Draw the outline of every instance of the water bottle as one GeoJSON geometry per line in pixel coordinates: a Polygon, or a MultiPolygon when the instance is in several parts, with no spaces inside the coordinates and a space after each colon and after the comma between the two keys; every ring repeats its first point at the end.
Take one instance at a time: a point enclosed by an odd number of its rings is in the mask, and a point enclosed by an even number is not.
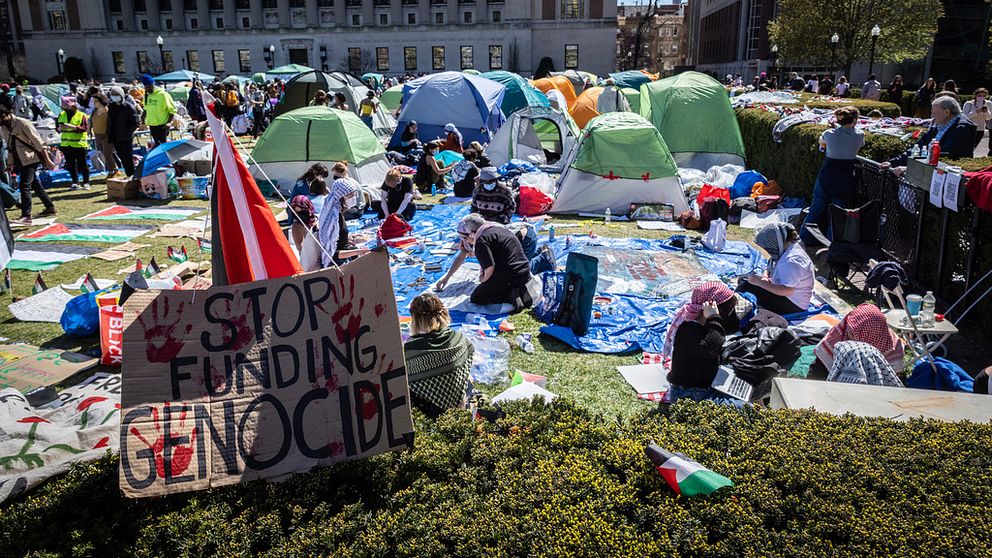
{"type": "Polygon", "coordinates": [[[928,160],[929,158],[929,151],[927,146],[923,146],[920,151],[920,158],[924,160],[928,160]]]}
{"type": "Polygon", "coordinates": [[[917,159],[919,158],[920,154],[920,148],[919,146],[914,144],[910,152],[910,158],[917,159]]]}
{"type": "Polygon", "coordinates": [[[556,233],[554,224],[549,226],[548,235],[548,242],[550,243],[554,242],[555,238],[555,233],[556,233]]]}
{"type": "Polygon", "coordinates": [[[432,196],[436,195],[437,191],[437,189],[436,184],[432,183],[431,188],[431,194],[432,196]]]}
{"type": "Polygon", "coordinates": [[[609,223],[611,222],[611,210],[608,206],[605,210],[604,214],[605,214],[604,222],[608,224],[609,223]]]}
{"type": "Polygon", "coordinates": [[[531,338],[531,334],[519,334],[514,340],[517,346],[526,353],[530,354],[535,351],[534,345],[532,343],[531,338]]]}
{"type": "Polygon", "coordinates": [[[934,327],[935,321],[934,315],[935,311],[935,305],[936,301],[932,291],[927,291],[925,296],[923,297],[922,306],[920,313],[920,319],[921,323],[924,328],[930,328],[934,327]]]}

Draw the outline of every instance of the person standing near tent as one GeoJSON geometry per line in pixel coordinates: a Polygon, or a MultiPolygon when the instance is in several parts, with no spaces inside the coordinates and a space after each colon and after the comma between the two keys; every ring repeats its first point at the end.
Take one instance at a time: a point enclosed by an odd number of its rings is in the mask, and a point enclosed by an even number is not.
{"type": "Polygon", "coordinates": [[[107,131],[107,141],[112,144],[126,176],[133,176],[134,172],[133,145],[133,136],[138,124],[139,117],[135,106],[129,103],[122,88],[115,86],[110,89],[110,104],[108,108],[107,131]]]}
{"type": "Polygon", "coordinates": [[[754,294],[757,299],[758,306],[780,315],[786,315],[807,311],[812,296],[815,280],[815,269],[811,260],[799,240],[798,233],[790,223],[774,223],[765,226],[757,231],[754,242],[770,255],[770,262],[767,277],[751,274],[744,277],[738,290],[754,294]]]}
{"type": "Polygon", "coordinates": [[[446,134],[445,139],[441,147],[442,150],[452,151],[461,154],[464,148],[463,143],[463,138],[461,133],[453,123],[448,123],[443,127],[446,134]]]}
{"type": "Polygon", "coordinates": [[[825,149],[826,157],[819,172],[814,188],[812,201],[801,231],[801,236],[806,243],[816,242],[814,238],[805,230],[809,224],[819,224],[830,203],[846,208],[856,190],[854,175],[854,167],[859,151],[865,144],[864,133],[855,127],[860,117],[858,109],[854,107],[844,107],[834,111],[837,127],[827,130],[821,134],[819,141],[821,148],[825,149]]]}
{"type": "Polygon", "coordinates": [[[346,98],[343,93],[338,92],[334,95],[332,107],[338,110],[350,111],[350,109],[346,102],[346,98]]]}
{"type": "Polygon", "coordinates": [[[318,240],[323,249],[320,260],[323,267],[327,267],[339,260],[351,256],[339,254],[347,244],[348,235],[343,215],[344,210],[351,205],[357,194],[361,189],[361,185],[355,180],[348,176],[348,164],[344,162],[336,162],[330,171],[334,178],[321,211],[318,223],[318,240]]]}
{"type": "Polygon", "coordinates": [[[480,183],[473,193],[471,205],[472,212],[477,213],[487,220],[505,225],[509,223],[516,208],[513,191],[506,185],[500,182],[498,172],[495,167],[486,167],[480,170],[479,179],[480,183]]]}
{"type": "Polygon", "coordinates": [[[424,193],[430,191],[432,184],[438,189],[444,188],[444,175],[448,173],[454,168],[454,164],[442,168],[434,157],[438,152],[438,143],[431,141],[424,145],[424,151],[419,160],[417,166],[417,170],[414,176],[414,182],[420,191],[424,193]]]}
{"type": "Polygon", "coordinates": [[[247,96],[250,109],[250,114],[252,121],[252,130],[251,132],[253,139],[257,140],[263,129],[263,125],[265,117],[264,111],[265,107],[265,94],[263,90],[253,82],[249,87],[247,96]]]}
{"type": "Polygon", "coordinates": [[[12,223],[31,226],[32,222],[32,190],[46,208],[38,217],[56,215],[56,209],[37,177],[37,165],[42,164],[49,170],[55,170],[55,165],[49,156],[47,147],[31,122],[14,116],[10,108],[0,105],[0,138],[7,147],[7,164],[18,176],[21,201],[20,205],[21,217],[12,223]]]}
{"type": "Polygon", "coordinates": [[[479,285],[471,293],[471,302],[478,305],[499,304],[511,304],[516,311],[528,308],[534,303],[526,288],[531,277],[530,266],[518,236],[500,224],[488,222],[479,214],[472,213],[462,218],[458,226],[458,234],[461,241],[460,250],[448,271],[436,285],[435,289],[440,293],[446,287],[448,282],[468,257],[474,254],[480,265],[479,285]]]}
{"type": "Polygon", "coordinates": [[[162,89],[155,87],[154,80],[150,75],[144,74],[141,79],[145,87],[144,112],[144,122],[148,127],[155,146],[165,143],[168,139],[170,124],[176,113],[174,102],[171,96],[162,89]]]}
{"type": "Polygon", "coordinates": [[[378,106],[378,102],[375,97],[375,93],[371,90],[367,92],[366,98],[361,101],[359,105],[359,115],[362,121],[368,126],[370,130],[373,129],[373,116],[375,113],[378,106]]]}
{"type": "Polygon", "coordinates": [[[107,133],[108,125],[108,100],[102,93],[98,93],[92,97],[94,107],[91,117],[91,129],[97,149],[103,156],[105,163],[105,168],[108,174],[108,178],[115,176],[118,171],[116,161],[114,155],[114,147],[108,139],[107,133]]]}
{"type": "Polygon", "coordinates": [[[416,212],[416,204],[412,202],[414,198],[413,183],[409,178],[403,177],[399,170],[392,167],[386,174],[381,190],[380,203],[375,209],[380,219],[385,219],[388,215],[397,214],[407,221],[412,220],[416,212]]]}
{"type": "Polygon", "coordinates": [[[322,90],[317,90],[308,105],[309,106],[327,106],[327,94],[322,90]]]}
{"type": "Polygon", "coordinates": [[[15,88],[15,94],[12,99],[13,108],[15,116],[26,119],[30,119],[32,115],[31,110],[31,100],[24,92],[24,87],[18,84],[15,88]]]}
{"type": "Polygon", "coordinates": [[[77,108],[76,98],[72,96],[64,96],[61,105],[62,111],[57,120],[57,124],[60,135],[60,144],[59,148],[65,158],[65,167],[71,177],[72,183],[69,189],[74,190],[81,188],[89,191],[89,169],[86,158],[89,147],[88,134],[89,122],[85,114],[77,108]],[[82,183],[78,182],[81,176],[82,183]]]}
{"type": "Polygon", "coordinates": [[[194,80],[193,85],[190,89],[186,104],[187,114],[196,122],[206,122],[206,115],[202,92],[203,86],[201,80],[194,80]]]}

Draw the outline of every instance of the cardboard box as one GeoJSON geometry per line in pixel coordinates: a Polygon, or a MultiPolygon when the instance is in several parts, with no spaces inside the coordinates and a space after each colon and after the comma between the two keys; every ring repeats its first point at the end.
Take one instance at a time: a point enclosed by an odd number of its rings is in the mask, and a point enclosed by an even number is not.
{"type": "Polygon", "coordinates": [[[111,178],[106,181],[107,187],[107,195],[108,199],[134,199],[139,197],[139,190],[140,184],[139,180],[128,178],[111,178]]]}
{"type": "MultiPolygon", "coordinates": [[[[208,176],[212,175],[212,160],[207,159],[205,160],[198,160],[192,161],[192,169],[190,169],[196,176],[208,176]]],[[[186,168],[191,167],[190,162],[186,162],[186,168]]]]}

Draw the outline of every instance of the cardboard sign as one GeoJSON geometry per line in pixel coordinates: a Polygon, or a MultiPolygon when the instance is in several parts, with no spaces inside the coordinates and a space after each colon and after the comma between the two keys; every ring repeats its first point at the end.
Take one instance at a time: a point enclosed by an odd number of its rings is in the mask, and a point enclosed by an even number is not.
{"type": "Polygon", "coordinates": [[[402,342],[386,252],[373,252],[337,270],[328,269],[292,277],[193,291],[136,292],[124,305],[123,391],[120,436],[120,485],[126,496],[140,497],[203,489],[255,479],[278,477],[343,460],[360,458],[406,447],[405,436],[413,431],[402,342]]]}
{"type": "Polygon", "coordinates": [[[13,388],[25,393],[37,387],[48,386],[58,383],[79,372],[95,366],[98,362],[96,358],[73,352],[57,350],[49,350],[26,344],[16,344],[12,345],[0,345],[0,388],[13,388]]]}

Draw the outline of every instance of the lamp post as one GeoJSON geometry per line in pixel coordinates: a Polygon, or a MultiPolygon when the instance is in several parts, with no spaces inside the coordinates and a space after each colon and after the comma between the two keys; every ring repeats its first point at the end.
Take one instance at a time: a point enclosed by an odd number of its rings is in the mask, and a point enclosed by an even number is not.
{"type": "Polygon", "coordinates": [[[836,52],[840,38],[837,33],[833,33],[830,38],[831,54],[831,63],[829,73],[832,74],[836,67],[837,63],[836,56],[836,52]]]}
{"type": "Polygon", "coordinates": [[[875,58],[875,54],[876,44],[879,37],[881,33],[880,27],[876,24],[870,31],[871,37],[870,57],[869,64],[869,76],[873,74],[873,67],[875,58]]]}
{"type": "Polygon", "coordinates": [[[166,66],[164,52],[164,39],[160,34],[156,39],[156,43],[160,52],[160,61],[162,73],[164,73],[167,71],[166,66]]]}
{"type": "Polygon", "coordinates": [[[58,74],[64,82],[64,68],[65,54],[64,50],[60,48],[57,52],[56,55],[58,70],[58,74]]]}
{"type": "Polygon", "coordinates": [[[776,84],[778,88],[782,88],[781,79],[781,75],[780,68],[778,62],[778,54],[779,50],[777,44],[772,44],[770,48],[771,57],[773,66],[773,74],[776,75],[776,84]]]}
{"type": "Polygon", "coordinates": [[[325,72],[327,71],[327,50],[326,45],[321,44],[319,48],[320,57],[321,65],[321,70],[325,72]]]}
{"type": "Polygon", "coordinates": [[[275,45],[270,44],[266,52],[266,61],[268,65],[268,69],[270,70],[274,68],[274,63],[275,45]]]}

